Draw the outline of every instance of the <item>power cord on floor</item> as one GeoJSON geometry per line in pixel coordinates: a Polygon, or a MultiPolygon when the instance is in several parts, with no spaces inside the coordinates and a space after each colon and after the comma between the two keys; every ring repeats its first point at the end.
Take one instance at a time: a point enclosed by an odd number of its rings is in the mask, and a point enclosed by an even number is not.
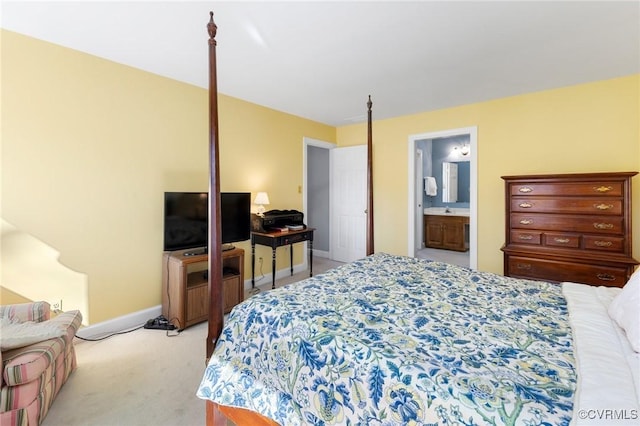
{"type": "Polygon", "coordinates": [[[117,332],[112,332],[112,333],[102,337],[94,339],[86,338],[76,335],[75,337],[81,340],[88,341],[99,341],[104,340],[113,336],[123,334],[129,333],[142,328],[144,327],[144,324],[134,328],[117,332]]]}
{"type": "MultiPolygon", "coordinates": [[[[98,338],[93,339],[87,338],[82,337],[77,335],[75,337],[81,340],[94,342],[104,340],[108,338],[112,337],[116,335],[126,334],[140,329],[144,328],[144,324],[130,329],[117,332],[113,332],[105,336],[98,338]]],[[[166,330],[166,337],[174,337],[180,334],[183,330],[177,328],[172,330],[166,330]]]]}

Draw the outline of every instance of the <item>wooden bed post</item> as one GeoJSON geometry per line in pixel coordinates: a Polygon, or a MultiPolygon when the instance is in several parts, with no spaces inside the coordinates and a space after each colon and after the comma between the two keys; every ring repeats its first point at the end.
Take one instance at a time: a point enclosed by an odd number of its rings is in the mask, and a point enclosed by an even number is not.
{"type": "Polygon", "coordinates": [[[367,232],[366,255],[370,255],[374,253],[374,219],[373,196],[373,182],[372,159],[372,104],[371,97],[370,94],[367,102],[368,112],[368,124],[367,155],[367,232]]]}
{"type": "MultiPolygon", "coordinates": [[[[210,18],[207,28],[209,36],[209,169],[209,215],[208,276],[208,332],[206,344],[206,361],[207,365],[214,349],[216,341],[221,333],[223,324],[223,306],[224,300],[222,290],[222,270],[221,229],[219,164],[217,81],[216,40],[217,27],[213,19],[213,12],[210,12],[210,18]]],[[[226,426],[227,420],[220,412],[217,404],[207,400],[206,407],[206,425],[211,426],[226,426]]]]}
{"type": "MultiPolygon", "coordinates": [[[[213,12],[210,12],[210,19],[207,26],[209,37],[209,118],[210,125],[209,140],[210,155],[209,162],[209,228],[208,265],[209,269],[208,282],[209,305],[208,318],[208,333],[206,345],[206,363],[208,364],[214,350],[217,341],[222,331],[224,319],[223,306],[224,301],[222,283],[222,263],[221,230],[219,162],[217,77],[216,42],[215,38],[217,29],[213,19],[213,12]]],[[[210,400],[206,400],[206,426],[227,426],[227,418],[239,425],[249,424],[253,426],[278,426],[277,422],[252,411],[217,404],[210,400]]],[[[369,95],[368,108],[368,213],[367,254],[373,254],[373,192],[372,169],[372,151],[371,100],[369,95]]]]}
{"type": "Polygon", "coordinates": [[[218,121],[216,56],[216,37],[217,27],[213,20],[213,12],[210,12],[210,20],[207,26],[209,37],[209,116],[210,120],[209,139],[209,176],[209,214],[208,279],[209,310],[208,333],[206,345],[206,361],[210,358],[223,326],[222,263],[221,249],[220,190],[219,176],[218,121]]]}

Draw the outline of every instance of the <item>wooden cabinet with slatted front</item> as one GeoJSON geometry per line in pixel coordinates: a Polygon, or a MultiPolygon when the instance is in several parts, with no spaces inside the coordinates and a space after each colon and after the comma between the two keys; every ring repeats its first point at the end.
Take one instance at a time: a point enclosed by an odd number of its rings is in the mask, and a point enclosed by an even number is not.
{"type": "Polygon", "coordinates": [[[632,256],[631,195],[631,180],[638,172],[567,174],[517,176],[502,176],[505,182],[506,210],[505,243],[501,250],[504,254],[504,274],[508,276],[543,280],[555,282],[569,281],[597,285],[623,287],[638,263],[632,256]]]}

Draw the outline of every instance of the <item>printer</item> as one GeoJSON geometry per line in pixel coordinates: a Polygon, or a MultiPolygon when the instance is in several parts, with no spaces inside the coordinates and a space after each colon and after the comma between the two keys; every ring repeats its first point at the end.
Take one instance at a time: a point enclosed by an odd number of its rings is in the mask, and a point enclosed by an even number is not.
{"type": "Polygon", "coordinates": [[[294,229],[305,229],[306,227],[303,222],[304,215],[302,212],[295,210],[272,210],[265,212],[262,217],[256,214],[251,214],[251,227],[253,232],[272,232],[287,229],[288,226],[294,229]]]}

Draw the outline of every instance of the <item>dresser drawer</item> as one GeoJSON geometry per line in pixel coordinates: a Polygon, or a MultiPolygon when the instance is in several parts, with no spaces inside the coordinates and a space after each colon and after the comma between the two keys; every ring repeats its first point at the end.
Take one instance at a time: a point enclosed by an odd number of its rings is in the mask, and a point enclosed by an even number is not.
{"type": "Polygon", "coordinates": [[[511,233],[511,242],[514,244],[523,244],[540,245],[542,241],[542,233],[534,231],[528,231],[512,230],[511,233]]]}
{"type": "Polygon", "coordinates": [[[546,246],[558,247],[569,248],[579,248],[580,246],[581,239],[580,235],[572,235],[557,233],[544,233],[543,240],[543,244],[546,246]]]}
{"type": "Polygon", "coordinates": [[[507,262],[507,266],[508,275],[513,277],[528,278],[559,282],[567,281],[613,287],[623,287],[627,280],[627,268],[623,267],[615,267],[586,264],[544,259],[540,259],[515,256],[508,256],[507,262]]]}
{"type": "Polygon", "coordinates": [[[582,233],[608,234],[611,235],[623,235],[624,230],[623,226],[624,218],[617,216],[593,216],[587,217],[576,215],[538,214],[512,213],[510,217],[510,226],[514,229],[528,229],[582,233]]]}
{"type": "Polygon", "coordinates": [[[552,213],[612,215],[623,215],[622,199],[603,198],[605,199],[596,198],[558,197],[554,198],[546,197],[513,197],[511,200],[511,212],[535,212],[552,213]]]}
{"type": "Polygon", "coordinates": [[[610,252],[623,253],[624,251],[624,245],[625,239],[621,237],[595,236],[593,235],[584,236],[584,248],[591,250],[597,250],[610,252]]]}
{"type": "Polygon", "coordinates": [[[623,196],[623,183],[619,181],[617,182],[603,182],[596,181],[592,182],[575,182],[539,183],[511,183],[510,194],[514,196],[521,195],[546,195],[561,196],[565,195],[574,196],[623,196]]]}

